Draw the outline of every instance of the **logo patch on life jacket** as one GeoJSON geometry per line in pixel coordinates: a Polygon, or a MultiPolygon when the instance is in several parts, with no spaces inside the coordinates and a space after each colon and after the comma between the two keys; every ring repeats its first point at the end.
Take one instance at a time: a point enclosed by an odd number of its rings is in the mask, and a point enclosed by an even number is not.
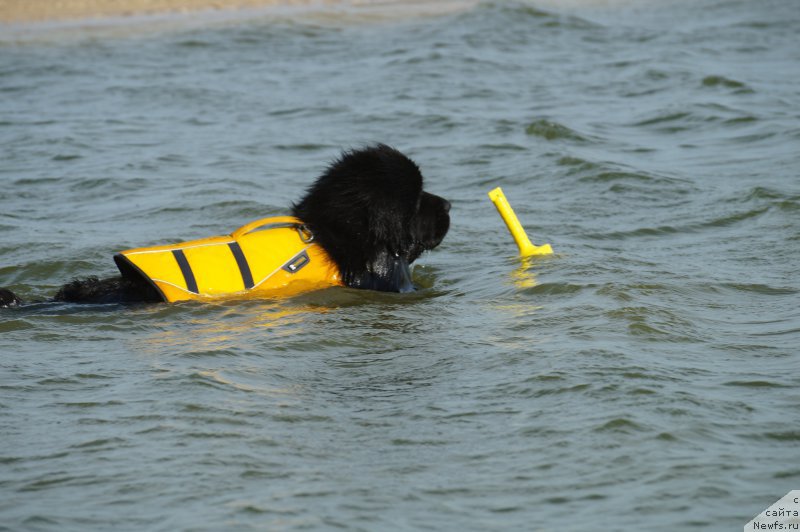
{"type": "Polygon", "coordinates": [[[290,273],[296,273],[310,262],[310,259],[305,249],[294,257],[283,266],[282,269],[290,273]]]}

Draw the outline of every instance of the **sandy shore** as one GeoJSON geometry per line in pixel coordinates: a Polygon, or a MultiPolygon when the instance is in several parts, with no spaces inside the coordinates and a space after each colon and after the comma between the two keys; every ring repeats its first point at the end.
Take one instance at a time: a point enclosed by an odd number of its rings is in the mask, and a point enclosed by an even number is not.
{"type": "Polygon", "coordinates": [[[115,17],[210,10],[256,8],[277,5],[313,5],[339,3],[333,0],[324,1],[316,0],[0,0],[0,23],[19,23],[115,17]]]}

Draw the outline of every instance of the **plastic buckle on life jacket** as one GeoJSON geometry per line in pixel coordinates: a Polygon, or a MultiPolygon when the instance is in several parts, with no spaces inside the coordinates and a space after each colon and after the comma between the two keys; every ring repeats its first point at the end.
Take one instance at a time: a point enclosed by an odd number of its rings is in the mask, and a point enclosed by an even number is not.
{"type": "Polygon", "coordinates": [[[310,258],[305,250],[303,250],[284,265],[282,269],[288,272],[293,274],[297,272],[305,266],[310,262],[310,258]]]}
{"type": "Polygon", "coordinates": [[[306,243],[310,243],[314,241],[314,236],[308,227],[304,224],[300,224],[296,226],[300,240],[306,243]]]}

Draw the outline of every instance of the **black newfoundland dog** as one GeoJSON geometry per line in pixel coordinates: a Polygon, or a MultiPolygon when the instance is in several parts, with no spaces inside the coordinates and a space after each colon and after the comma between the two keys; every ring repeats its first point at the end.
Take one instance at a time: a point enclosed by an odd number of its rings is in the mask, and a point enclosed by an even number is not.
{"type": "MultiPolygon", "coordinates": [[[[399,151],[383,144],[345,153],[326,170],[307,191],[306,195],[293,206],[292,214],[304,222],[338,269],[343,284],[349,287],[394,292],[414,291],[409,267],[425,250],[432,250],[441,243],[449,228],[449,202],[441,197],[423,191],[423,177],[417,165],[399,151]]],[[[54,299],[60,301],[83,303],[161,302],[159,295],[139,279],[119,276],[107,279],[90,278],[75,280],[61,288],[54,299]]],[[[0,307],[20,305],[20,300],[9,290],[0,288],[0,307]]]]}

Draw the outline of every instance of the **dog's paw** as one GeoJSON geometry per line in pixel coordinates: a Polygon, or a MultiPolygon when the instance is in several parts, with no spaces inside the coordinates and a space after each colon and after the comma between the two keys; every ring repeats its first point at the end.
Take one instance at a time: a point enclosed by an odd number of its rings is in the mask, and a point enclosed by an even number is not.
{"type": "Polygon", "coordinates": [[[0,308],[8,308],[17,306],[21,304],[21,300],[11,291],[7,289],[0,288],[0,308]]]}

